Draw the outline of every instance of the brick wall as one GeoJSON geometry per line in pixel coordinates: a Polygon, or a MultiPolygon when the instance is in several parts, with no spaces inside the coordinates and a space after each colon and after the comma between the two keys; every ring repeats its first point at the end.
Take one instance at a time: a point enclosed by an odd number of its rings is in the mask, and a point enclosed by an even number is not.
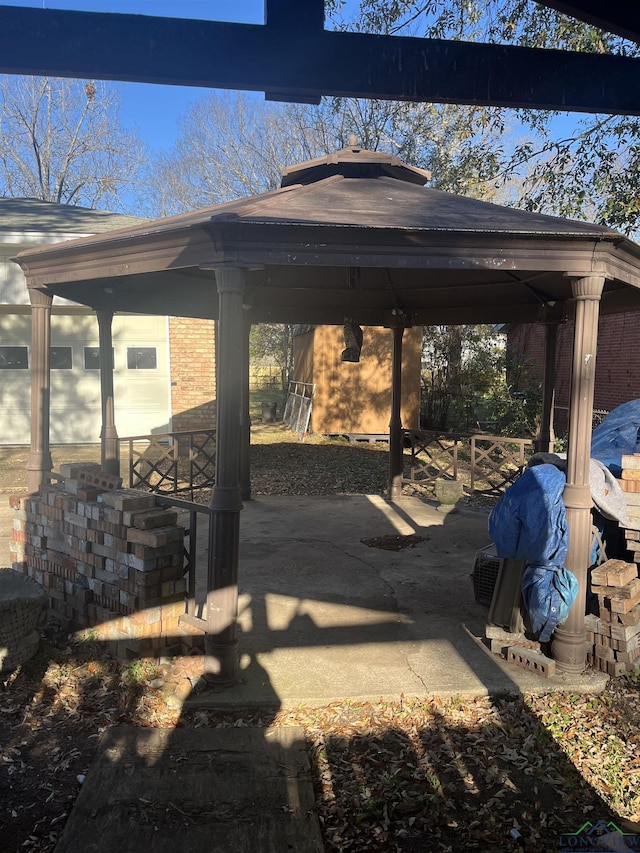
{"type": "Polygon", "coordinates": [[[215,340],[215,322],[211,320],[170,317],[169,322],[169,337],[171,368],[171,403],[172,427],[174,431],[214,429],[216,414],[215,340]]]}
{"type": "Polygon", "coordinates": [[[609,316],[601,318],[596,367],[596,377],[595,408],[610,410],[623,403],[640,397],[640,354],[637,344],[639,317],[636,313],[629,313],[609,316]]]}
{"type": "Polygon", "coordinates": [[[87,494],[86,485],[69,477],[60,484],[45,487],[40,495],[12,497],[15,513],[11,548],[13,568],[36,580],[47,592],[52,613],[70,630],[91,629],[120,658],[155,656],[168,646],[174,647],[180,642],[182,653],[187,653],[204,639],[201,631],[179,624],[179,618],[185,611],[184,529],[178,525],[176,512],[158,507],[152,494],[124,489],[87,494]]]}
{"type": "MultiPolygon", "coordinates": [[[[620,404],[640,397],[640,351],[636,344],[638,325],[638,314],[628,313],[601,317],[599,323],[594,400],[594,409],[610,411],[620,404]]],[[[572,322],[559,327],[557,342],[556,365],[556,431],[566,428],[565,414],[569,402],[574,326],[572,322]]],[[[512,352],[519,352],[527,364],[531,375],[542,381],[544,358],[543,353],[544,327],[538,324],[524,324],[511,327],[508,333],[508,346],[512,352]]]]}

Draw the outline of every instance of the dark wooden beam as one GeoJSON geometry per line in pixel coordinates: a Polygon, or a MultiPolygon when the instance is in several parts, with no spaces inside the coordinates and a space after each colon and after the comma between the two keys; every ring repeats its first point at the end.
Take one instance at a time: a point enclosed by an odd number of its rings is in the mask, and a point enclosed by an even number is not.
{"type": "Polygon", "coordinates": [[[599,28],[607,32],[615,34],[632,41],[640,43],[640,6],[627,0],[580,0],[538,0],[540,4],[599,28]]]}
{"type": "MultiPolygon", "coordinates": [[[[278,29],[287,32],[292,45],[295,44],[297,35],[312,34],[319,35],[324,29],[324,0],[306,0],[302,2],[298,0],[265,0],[264,23],[271,31],[278,29]]],[[[266,100],[289,102],[291,98],[287,90],[280,91],[275,88],[265,92],[266,100]]],[[[318,105],[321,100],[321,95],[317,93],[298,95],[296,101],[318,105]]]]}
{"type": "Polygon", "coordinates": [[[267,26],[272,27],[286,28],[290,31],[294,29],[303,30],[321,31],[324,27],[324,0],[271,0],[265,0],[264,7],[264,21],[267,26]]]}
{"type": "Polygon", "coordinates": [[[278,27],[107,13],[92,13],[0,6],[0,72],[4,73],[131,81],[201,87],[263,91],[280,99],[313,100],[322,95],[348,96],[422,102],[459,103],[640,115],[640,60],[626,57],[355,33],[331,32],[297,24],[290,30],[281,16],[278,27]]]}

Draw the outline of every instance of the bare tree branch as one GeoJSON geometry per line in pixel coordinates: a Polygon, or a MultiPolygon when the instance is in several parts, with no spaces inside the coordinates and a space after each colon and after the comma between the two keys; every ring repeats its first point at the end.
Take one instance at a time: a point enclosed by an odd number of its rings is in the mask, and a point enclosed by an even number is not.
{"type": "Polygon", "coordinates": [[[118,116],[119,103],[115,90],[107,85],[45,78],[6,77],[0,77],[0,195],[34,197],[47,201],[96,207],[123,208],[123,193],[131,187],[144,162],[146,148],[135,132],[122,129],[118,116]]]}

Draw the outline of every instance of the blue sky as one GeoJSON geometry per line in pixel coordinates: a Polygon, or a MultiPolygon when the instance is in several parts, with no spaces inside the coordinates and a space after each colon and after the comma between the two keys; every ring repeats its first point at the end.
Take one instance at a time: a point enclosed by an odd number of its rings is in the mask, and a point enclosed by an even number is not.
{"type": "MultiPolygon", "coordinates": [[[[262,24],[264,16],[264,0],[0,0],[0,5],[85,11],[141,14],[262,24]]],[[[200,98],[206,90],[194,87],[162,86],[151,84],[121,83],[109,83],[121,91],[121,122],[128,127],[135,127],[152,150],[167,150],[174,144],[178,130],[177,123],[189,105],[200,98]]],[[[565,133],[578,119],[577,115],[556,119],[558,133],[565,133]]],[[[343,9],[343,17],[353,16],[358,0],[346,0],[343,9]]],[[[255,97],[263,99],[262,93],[256,93],[255,97]]]]}
{"type": "MultiPolygon", "coordinates": [[[[84,11],[125,13],[263,24],[264,0],[8,0],[0,5],[84,11]]],[[[185,112],[188,105],[203,95],[205,90],[199,88],[128,83],[110,83],[122,92],[121,121],[128,127],[135,126],[152,149],[165,149],[170,148],[176,138],[178,118],[185,112]]]]}

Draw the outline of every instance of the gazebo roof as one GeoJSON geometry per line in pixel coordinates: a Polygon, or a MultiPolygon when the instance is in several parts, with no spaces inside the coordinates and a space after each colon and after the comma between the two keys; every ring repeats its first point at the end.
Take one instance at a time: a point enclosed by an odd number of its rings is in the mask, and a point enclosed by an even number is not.
{"type": "Polygon", "coordinates": [[[282,189],[189,213],[69,242],[21,252],[18,258],[30,284],[98,309],[213,318],[217,313],[214,267],[229,264],[248,268],[247,305],[252,305],[252,321],[342,323],[345,315],[364,325],[384,324],[400,309],[415,324],[536,321],[541,306],[571,299],[571,287],[567,274],[605,274],[608,279],[600,306],[603,313],[640,308],[640,246],[607,227],[509,208],[424,187],[429,174],[403,164],[399,159],[353,147],[285,170],[282,189]]]}

